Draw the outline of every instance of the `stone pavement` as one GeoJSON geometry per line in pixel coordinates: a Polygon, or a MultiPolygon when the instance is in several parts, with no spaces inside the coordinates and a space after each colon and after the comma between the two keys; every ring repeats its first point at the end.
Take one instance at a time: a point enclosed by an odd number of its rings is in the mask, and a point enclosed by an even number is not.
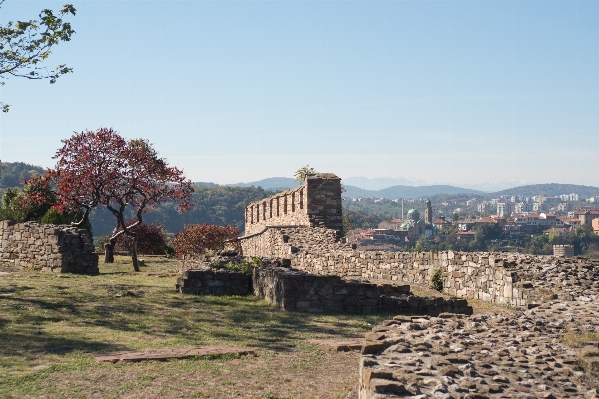
{"type": "Polygon", "coordinates": [[[599,348],[594,340],[599,332],[599,302],[571,301],[567,302],[548,302],[534,309],[517,312],[514,316],[490,315],[469,316],[442,314],[438,317],[414,317],[398,316],[374,328],[366,337],[360,362],[359,399],[375,399],[400,397],[423,398],[599,398],[596,384],[599,373],[599,348]],[[565,337],[575,338],[576,348],[565,346],[565,337]]]}
{"type": "Polygon", "coordinates": [[[196,356],[213,356],[236,355],[246,355],[255,353],[254,349],[248,348],[244,349],[220,346],[215,346],[211,347],[202,347],[186,348],[164,349],[134,351],[126,351],[106,353],[99,353],[93,356],[97,362],[137,362],[147,360],[165,360],[175,358],[184,358],[196,356]]]}
{"type": "Polygon", "coordinates": [[[315,344],[332,351],[341,352],[341,351],[360,350],[365,342],[364,338],[348,338],[346,339],[334,339],[316,340],[312,340],[308,341],[312,344],[315,344]]]}

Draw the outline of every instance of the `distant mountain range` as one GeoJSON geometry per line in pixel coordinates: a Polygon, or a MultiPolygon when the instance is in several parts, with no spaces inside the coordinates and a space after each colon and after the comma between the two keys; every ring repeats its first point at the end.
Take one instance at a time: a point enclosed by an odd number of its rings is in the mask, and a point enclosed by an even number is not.
{"type": "Polygon", "coordinates": [[[485,195],[486,193],[476,190],[462,188],[449,185],[411,186],[406,186],[400,185],[387,188],[380,190],[366,190],[356,187],[348,185],[344,185],[346,191],[343,195],[346,197],[359,197],[382,198],[390,199],[409,198],[417,198],[431,196],[441,194],[462,194],[485,195]]]}
{"type": "MultiPolygon", "coordinates": [[[[434,185],[420,186],[398,185],[378,190],[370,190],[347,184],[347,182],[359,181],[366,178],[351,178],[343,181],[345,190],[344,197],[381,198],[391,199],[410,198],[419,198],[442,194],[469,194],[486,197],[493,198],[503,195],[516,195],[528,197],[541,194],[551,196],[574,193],[579,194],[582,200],[595,196],[599,196],[599,188],[595,187],[556,183],[527,185],[490,193],[479,190],[448,185],[434,185]]],[[[291,178],[275,177],[248,183],[229,184],[232,186],[239,186],[246,187],[255,186],[274,191],[290,189],[299,186],[299,182],[291,178]]],[[[388,179],[381,177],[381,184],[388,179]]]]}
{"type": "Polygon", "coordinates": [[[562,194],[568,194],[572,193],[579,194],[580,200],[587,199],[594,196],[599,196],[599,188],[597,187],[579,185],[551,183],[549,184],[539,184],[522,186],[500,191],[492,194],[493,196],[508,195],[517,195],[529,197],[535,195],[539,195],[556,196],[562,194]]]}
{"type": "Polygon", "coordinates": [[[292,178],[280,177],[275,177],[271,178],[268,178],[253,182],[243,183],[227,184],[227,186],[231,186],[248,187],[253,186],[257,187],[259,186],[264,189],[271,190],[285,190],[293,188],[298,187],[301,183],[296,180],[292,178]]]}

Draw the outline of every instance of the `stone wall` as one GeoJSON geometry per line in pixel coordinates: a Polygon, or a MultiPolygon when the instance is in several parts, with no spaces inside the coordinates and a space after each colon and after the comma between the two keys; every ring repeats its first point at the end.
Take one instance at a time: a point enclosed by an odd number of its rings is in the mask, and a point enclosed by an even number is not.
{"type": "Polygon", "coordinates": [[[268,226],[290,226],[325,227],[340,232],[342,228],[341,179],[334,174],[326,173],[306,175],[305,183],[298,188],[281,192],[269,198],[251,203],[245,209],[245,236],[262,232],[268,226]]]}
{"type": "Polygon", "coordinates": [[[553,252],[554,256],[573,257],[574,255],[574,246],[572,245],[553,245],[553,252]]]}
{"type": "Polygon", "coordinates": [[[29,268],[37,271],[52,272],[65,272],[85,274],[98,274],[98,255],[94,254],[94,246],[86,230],[62,225],[42,225],[32,222],[16,224],[10,220],[0,221],[0,261],[8,263],[21,268],[29,268]]]}
{"type": "Polygon", "coordinates": [[[427,252],[423,253],[405,252],[377,252],[353,250],[350,245],[338,242],[334,231],[302,227],[267,227],[262,233],[242,238],[239,243],[243,256],[275,256],[289,259],[292,268],[317,275],[333,275],[345,278],[361,278],[376,281],[380,280],[404,284],[428,285],[432,271],[440,268],[444,277],[444,292],[450,295],[468,299],[474,299],[510,305],[521,306],[557,298],[567,300],[595,293],[599,290],[599,265],[585,258],[567,258],[551,256],[537,256],[514,253],[491,253],[427,252]]]}
{"type": "Polygon", "coordinates": [[[210,295],[249,295],[252,291],[252,276],[238,272],[234,272],[224,269],[216,269],[208,267],[204,267],[200,269],[188,269],[177,279],[176,288],[180,293],[210,295]]]}
{"type": "Polygon", "coordinates": [[[466,300],[412,296],[409,285],[379,284],[357,280],[345,280],[337,276],[318,276],[282,268],[255,268],[253,278],[254,294],[268,301],[272,304],[284,310],[302,310],[315,313],[331,311],[349,313],[369,313],[387,311],[408,314],[422,314],[437,315],[444,312],[472,314],[472,308],[468,306],[466,300]]]}

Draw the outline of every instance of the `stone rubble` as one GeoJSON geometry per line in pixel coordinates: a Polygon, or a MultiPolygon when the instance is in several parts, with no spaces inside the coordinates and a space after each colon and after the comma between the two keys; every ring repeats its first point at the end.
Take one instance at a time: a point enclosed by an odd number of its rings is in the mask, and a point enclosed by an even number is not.
{"type": "Polygon", "coordinates": [[[469,316],[442,314],[438,317],[398,316],[374,328],[367,334],[360,362],[359,399],[406,398],[442,398],[446,399],[491,398],[599,398],[599,392],[596,385],[599,375],[599,301],[572,301],[567,302],[549,302],[528,311],[519,311],[512,317],[495,314],[469,316]],[[577,337],[577,348],[566,346],[569,337],[577,337]]]}

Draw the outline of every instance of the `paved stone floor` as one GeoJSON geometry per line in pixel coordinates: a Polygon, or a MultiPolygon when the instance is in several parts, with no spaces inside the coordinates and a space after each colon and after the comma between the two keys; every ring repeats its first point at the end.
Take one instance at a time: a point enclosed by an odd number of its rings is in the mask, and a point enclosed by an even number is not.
{"type": "Polygon", "coordinates": [[[489,315],[466,316],[443,314],[438,317],[415,317],[397,316],[367,334],[360,366],[360,399],[371,399],[401,397],[426,398],[599,398],[596,384],[599,373],[599,347],[596,338],[599,333],[599,302],[585,301],[549,302],[531,310],[517,312],[515,316],[489,315]]]}

